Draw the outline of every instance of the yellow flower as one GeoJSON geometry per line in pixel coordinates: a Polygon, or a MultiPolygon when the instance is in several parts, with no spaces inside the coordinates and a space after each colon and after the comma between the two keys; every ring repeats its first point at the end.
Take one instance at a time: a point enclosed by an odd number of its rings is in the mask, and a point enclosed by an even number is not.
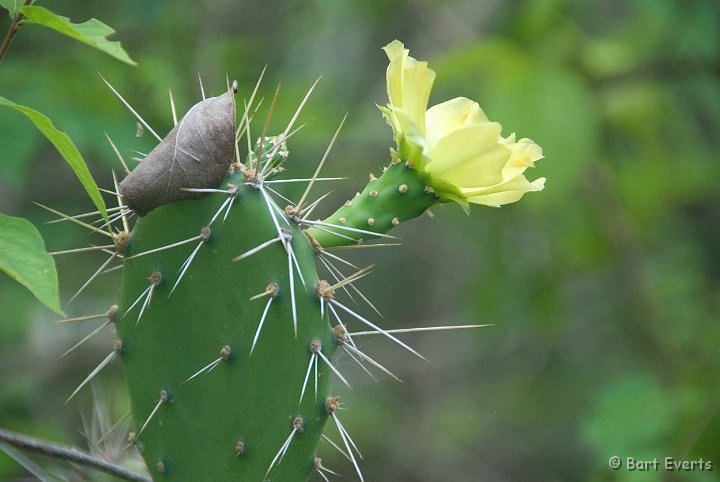
{"type": "Polygon", "coordinates": [[[426,109],[435,74],[425,62],[420,62],[409,56],[409,52],[400,41],[395,40],[383,48],[390,61],[387,71],[388,106],[380,108],[393,130],[399,159],[409,162],[418,172],[424,181],[437,192],[444,201],[456,201],[466,209],[470,203],[498,206],[518,201],[525,192],[543,190],[545,177],[529,182],[523,172],[543,157],[541,148],[528,138],[516,140],[515,133],[503,139],[500,124],[489,120],[476,102],[461,96],[426,109]]]}

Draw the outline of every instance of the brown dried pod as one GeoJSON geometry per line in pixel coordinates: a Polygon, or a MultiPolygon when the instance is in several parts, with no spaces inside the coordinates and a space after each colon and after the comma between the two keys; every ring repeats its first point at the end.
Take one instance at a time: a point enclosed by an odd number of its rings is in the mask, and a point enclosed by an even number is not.
{"type": "Polygon", "coordinates": [[[222,95],[206,99],[194,105],[170,132],[119,185],[119,190],[127,206],[136,212],[139,216],[143,216],[157,207],[178,200],[199,198],[203,193],[185,191],[186,188],[216,188],[226,175],[235,153],[236,108],[234,94],[236,84],[234,81],[231,89],[222,95]]]}

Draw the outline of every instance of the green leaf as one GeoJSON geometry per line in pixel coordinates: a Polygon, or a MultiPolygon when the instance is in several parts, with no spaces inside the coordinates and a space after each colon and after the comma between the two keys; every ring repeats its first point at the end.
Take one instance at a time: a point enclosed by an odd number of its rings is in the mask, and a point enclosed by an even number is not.
{"type": "Polygon", "coordinates": [[[8,14],[12,20],[17,14],[22,2],[21,0],[0,0],[0,6],[8,10],[8,14]]]}
{"type": "Polygon", "coordinates": [[[23,4],[23,0],[0,0],[0,6],[8,10],[8,13],[11,19],[15,18],[23,4]]]}
{"type": "Polygon", "coordinates": [[[53,125],[52,121],[42,114],[30,108],[15,103],[3,97],[0,97],[0,106],[10,107],[26,115],[54,146],[71,167],[105,220],[108,221],[105,203],[94,180],[91,175],[84,160],[72,141],[65,133],[60,131],[53,125]]]}
{"type": "Polygon", "coordinates": [[[64,314],[59,303],[58,283],[55,263],[52,257],[46,252],[44,242],[38,230],[28,221],[24,219],[10,216],[0,213],[0,269],[30,290],[36,298],[52,311],[64,317],[64,314]]]}
{"type": "Polygon", "coordinates": [[[121,61],[134,66],[137,65],[128,55],[122,47],[119,41],[110,41],[105,38],[116,32],[111,27],[94,18],[79,24],[72,23],[69,18],[57,15],[43,7],[33,6],[22,6],[19,11],[27,18],[21,23],[26,24],[35,24],[45,26],[102,51],[121,61]]]}

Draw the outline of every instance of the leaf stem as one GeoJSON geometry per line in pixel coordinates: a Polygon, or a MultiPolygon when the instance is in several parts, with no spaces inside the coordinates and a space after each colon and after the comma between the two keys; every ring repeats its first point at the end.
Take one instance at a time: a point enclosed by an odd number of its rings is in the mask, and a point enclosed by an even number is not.
{"type": "Polygon", "coordinates": [[[135,482],[152,482],[148,476],[130,471],[121,466],[106,461],[92,456],[89,454],[76,448],[55,445],[39,440],[26,437],[20,434],[2,429],[0,429],[0,441],[16,447],[55,458],[66,460],[70,462],[90,467],[104,472],[124,480],[135,482]]]}
{"type": "MultiPolygon", "coordinates": [[[[7,34],[2,43],[0,47],[0,62],[1,62],[12,40],[20,27],[20,23],[24,15],[19,11],[13,19],[7,34]]],[[[25,0],[23,7],[31,4],[32,0],[25,0]]]]}

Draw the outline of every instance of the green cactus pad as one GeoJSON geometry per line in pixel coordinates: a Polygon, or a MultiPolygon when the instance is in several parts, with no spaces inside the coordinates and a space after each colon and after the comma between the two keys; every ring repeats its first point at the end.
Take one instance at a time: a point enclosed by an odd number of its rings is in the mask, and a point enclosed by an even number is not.
{"type": "Polygon", "coordinates": [[[337,345],[326,314],[322,319],[316,291],[317,276],[312,246],[297,226],[278,223],[292,235],[291,245],[305,281],[305,286],[293,265],[298,336],[294,333],[287,251],[279,241],[238,262],[232,259],[279,235],[262,192],[245,182],[241,174],[233,174],[224,181],[240,186],[226,221],[222,211],[201,237],[201,228],[206,227],[228,195],[223,193],[211,194],[198,200],[177,202],[157,208],[135,224],[125,257],[117,322],[118,337],[122,343],[121,358],[128,383],[136,434],[146,425],[135,441],[143,456],[154,480],[211,481],[262,481],[278,451],[292,432],[297,416],[303,420],[282,460],[274,465],[267,478],[276,481],[304,481],[313,469],[316,447],[328,416],[326,408],[331,369],[319,360],[317,398],[312,376],[301,404],[297,403],[311,357],[310,343],[320,339],[324,355],[331,356],[337,345]],[[277,296],[272,299],[256,346],[250,357],[251,344],[270,296],[249,300],[265,290],[270,283],[277,283],[277,296]],[[182,266],[197,247],[197,253],[171,295],[182,266]],[[197,239],[143,256],[132,256],[193,238],[197,239]],[[213,362],[217,362],[212,370],[187,379],[213,362]],[[152,296],[139,319],[148,291],[152,296]]]}
{"type": "Polygon", "coordinates": [[[389,165],[380,177],[371,179],[363,191],[347,202],[333,214],[323,221],[327,225],[310,227],[307,231],[321,246],[326,248],[351,244],[378,237],[367,233],[363,233],[355,230],[368,231],[384,235],[399,223],[419,216],[438,201],[437,196],[423,184],[416,171],[400,162],[389,165]]]}

